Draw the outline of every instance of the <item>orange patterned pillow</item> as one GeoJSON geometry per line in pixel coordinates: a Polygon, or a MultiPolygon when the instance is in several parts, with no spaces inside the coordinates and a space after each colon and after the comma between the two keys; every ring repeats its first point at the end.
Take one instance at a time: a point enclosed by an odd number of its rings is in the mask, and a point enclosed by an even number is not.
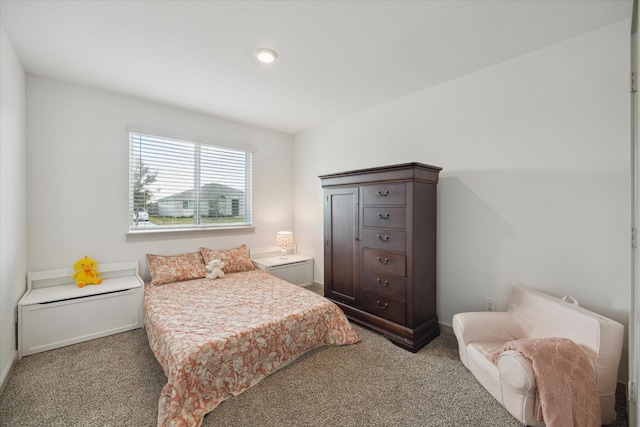
{"type": "Polygon", "coordinates": [[[151,285],[159,285],[171,282],[179,281],[202,278],[206,277],[207,271],[201,252],[195,252],[169,256],[148,254],[147,257],[151,275],[151,285]]]}
{"type": "Polygon", "coordinates": [[[232,249],[224,250],[214,250],[202,247],[200,249],[206,265],[207,263],[213,259],[221,259],[225,264],[224,268],[222,268],[223,272],[228,273],[256,270],[249,257],[246,247],[244,244],[240,246],[232,249]]]}

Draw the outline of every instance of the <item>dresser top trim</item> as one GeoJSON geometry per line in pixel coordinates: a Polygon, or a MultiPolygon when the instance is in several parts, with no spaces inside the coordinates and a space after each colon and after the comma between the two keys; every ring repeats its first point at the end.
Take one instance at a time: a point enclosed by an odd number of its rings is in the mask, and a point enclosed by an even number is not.
{"type": "Polygon", "coordinates": [[[371,168],[329,174],[318,176],[322,181],[323,186],[372,183],[383,181],[389,182],[392,181],[420,181],[430,183],[437,184],[439,172],[443,169],[441,167],[433,166],[415,162],[407,163],[371,168]]]}

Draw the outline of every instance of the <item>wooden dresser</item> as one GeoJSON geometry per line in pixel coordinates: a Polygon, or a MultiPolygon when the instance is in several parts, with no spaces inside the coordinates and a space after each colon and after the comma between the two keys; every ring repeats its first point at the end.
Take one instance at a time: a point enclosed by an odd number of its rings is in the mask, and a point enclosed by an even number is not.
{"type": "Polygon", "coordinates": [[[350,319],[383,334],[396,344],[411,351],[417,351],[440,334],[436,312],[436,190],[440,168],[418,163],[403,164],[324,175],[320,176],[324,192],[324,295],[339,305],[350,319]]]}

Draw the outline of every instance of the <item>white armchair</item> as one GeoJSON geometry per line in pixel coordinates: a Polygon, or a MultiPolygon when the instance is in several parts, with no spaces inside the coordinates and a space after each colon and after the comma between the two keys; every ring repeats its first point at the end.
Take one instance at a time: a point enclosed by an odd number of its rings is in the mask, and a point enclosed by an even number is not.
{"type": "Polygon", "coordinates": [[[517,351],[510,350],[502,354],[496,364],[491,361],[491,355],[502,348],[504,342],[526,338],[561,337],[571,339],[583,350],[595,370],[597,392],[601,405],[601,420],[603,425],[611,424],[614,420],[615,393],[624,329],[621,324],[571,303],[529,288],[514,287],[507,312],[473,312],[456,314],[453,318],[453,327],[458,343],[461,361],[490,393],[498,401],[518,420],[528,426],[545,426],[544,422],[536,420],[534,414],[534,404],[536,392],[536,382],[530,360],[517,351]]]}

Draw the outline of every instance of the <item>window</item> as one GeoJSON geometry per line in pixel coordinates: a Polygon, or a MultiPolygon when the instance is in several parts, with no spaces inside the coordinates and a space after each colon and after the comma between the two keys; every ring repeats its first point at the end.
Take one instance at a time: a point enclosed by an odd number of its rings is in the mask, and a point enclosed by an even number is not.
{"type": "Polygon", "coordinates": [[[130,185],[129,205],[130,231],[161,229],[188,229],[250,226],[252,222],[252,156],[249,150],[217,146],[134,132],[130,132],[130,185]]]}

